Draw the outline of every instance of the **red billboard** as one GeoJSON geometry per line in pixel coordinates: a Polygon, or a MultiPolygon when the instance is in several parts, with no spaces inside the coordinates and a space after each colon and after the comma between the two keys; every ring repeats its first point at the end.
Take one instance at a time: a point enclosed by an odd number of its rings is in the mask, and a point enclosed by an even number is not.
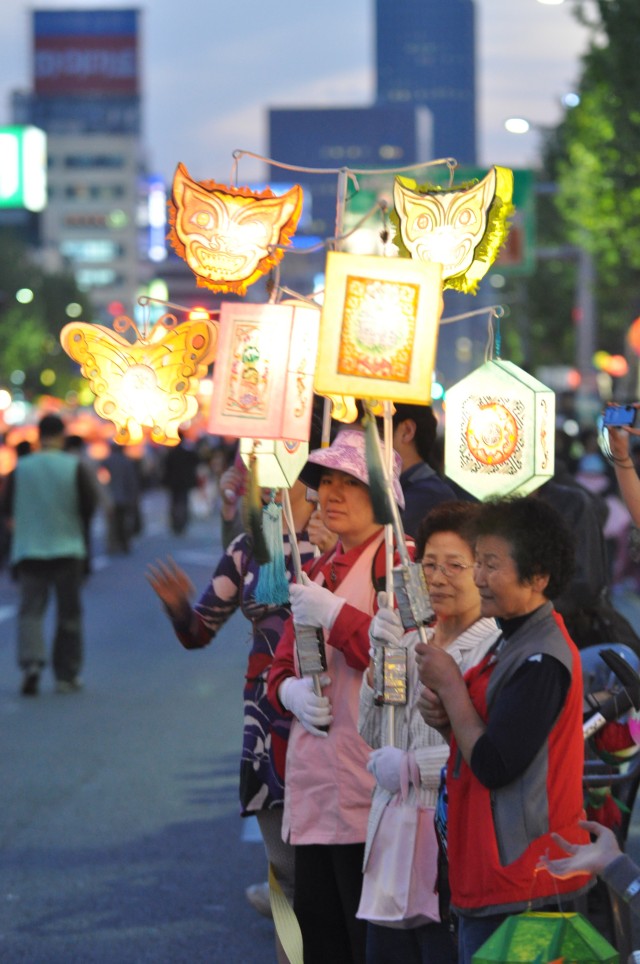
{"type": "Polygon", "coordinates": [[[137,10],[86,10],[82,11],[35,11],[34,16],[34,87],[37,95],[46,96],[90,94],[121,95],[135,95],[139,94],[138,77],[138,55],[137,10]]]}

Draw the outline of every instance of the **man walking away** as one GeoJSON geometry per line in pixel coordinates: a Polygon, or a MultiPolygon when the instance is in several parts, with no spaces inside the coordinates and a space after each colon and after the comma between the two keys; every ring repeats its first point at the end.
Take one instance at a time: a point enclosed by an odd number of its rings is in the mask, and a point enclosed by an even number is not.
{"type": "Polygon", "coordinates": [[[15,566],[20,594],[17,649],[18,662],[23,672],[22,694],[26,696],[38,695],[40,675],[46,662],[43,623],[51,587],[56,594],[57,620],[52,656],[52,665],[58,693],[71,693],[82,687],[79,675],[83,658],[81,591],[86,559],[85,531],[97,504],[95,489],[85,465],[73,455],[63,451],[65,434],[63,421],[56,415],[45,415],[39,423],[40,449],[17,463],[15,471],[8,481],[7,508],[12,520],[11,564],[15,566]]]}

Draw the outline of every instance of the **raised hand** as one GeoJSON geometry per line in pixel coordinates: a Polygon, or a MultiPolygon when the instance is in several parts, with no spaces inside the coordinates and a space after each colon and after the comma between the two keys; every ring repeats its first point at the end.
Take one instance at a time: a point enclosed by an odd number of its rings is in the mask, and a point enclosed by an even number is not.
{"type": "Polygon", "coordinates": [[[149,565],[146,574],[147,580],[163,603],[173,619],[187,621],[191,614],[191,599],[196,592],[193,584],[185,572],[177,564],[172,557],[167,557],[167,561],[157,560],[155,565],[149,565]]]}

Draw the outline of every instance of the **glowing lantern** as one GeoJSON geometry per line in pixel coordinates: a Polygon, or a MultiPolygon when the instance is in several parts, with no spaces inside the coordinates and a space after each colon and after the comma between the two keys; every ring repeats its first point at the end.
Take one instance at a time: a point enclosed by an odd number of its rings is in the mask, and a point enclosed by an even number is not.
{"type": "Polygon", "coordinates": [[[629,367],[626,358],[621,355],[610,355],[603,366],[603,370],[612,377],[623,377],[627,375],[629,367]]]}
{"type": "Polygon", "coordinates": [[[447,391],[445,446],[445,472],[448,477],[481,500],[497,496],[528,494],[552,476],[554,471],[555,395],[550,389],[511,362],[492,359],[447,391]]]}
{"type": "Polygon", "coordinates": [[[631,348],[636,355],[640,355],[640,317],[637,317],[630,326],[627,333],[627,339],[631,348]]]}
{"type": "Polygon", "coordinates": [[[251,456],[255,455],[255,462],[258,486],[265,488],[291,488],[307,460],[309,451],[309,443],[293,440],[252,439],[244,438],[240,440],[239,449],[243,463],[249,468],[251,456]]]}
{"type": "Polygon", "coordinates": [[[212,180],[200,182],[191,179],[185,167],[179,163],[175,174],[169,209],[171,228],[169,239],[179,256],[185,260],[197,278],[197,284],[215,291],[245,293],[247,288],[283,259],[284,251],[279,246],[288,244],[296,228],[302,210],[303,190],[297,185],[281,197],[276,197],[268,187],[261,193],[253,193],[247,188],[237,188],[221,185],[212,180]]]}
{"type": "Polygon", "coordinates": [[[435,263],[419,264],[401,259],[330,252],[327,257],[325,293],[322,311],[314,390],[325,396],[340,395],[361,398],[424,404],[430,403],[432,377],[442,303],[441,266],[435,263]]]}
{"type": "Polygon", "coordinates": [[[144,427],[149,428],[152,441],[172,446],[179,442],[178,427],[196,414],[198,406],[195,396],[200,382],[215,354],[217,331],[213,322],[203,319],[178,325],[171,315],[157,321],[149,337],[143,337],[132,320],[124,316],[113,321],[116,332],[135,331],[136,339],[133,343],[113,331],[102,326],[79,322],[68,323],[61,331],[60,340],[64,351],[81,366],[81,373],[87,379],[95,396],[94,407],[98,415],[113,422],[116,428],[115,440],[121,444],[133,444],[142,441],[144,427]]]}
{"type": "Polygon", "coordinates": [[[474,294],[480,281],[491,267],[508,232],[507,219],[512,214],[513,174],[511,170],[501,167],[493,167],[483,179],[474,185],[451,190],[440,189],[429,185],[422,188],[410,179],[397,177],[394,186],[395,211],[391,218],[399,224],[400,231],[394,240],[401,253],[423,263],[437,262],[443,265],[443,286],[474,294]]]}
{"type": "Polygon", "coordinates": [[[318,340],[319,308],[296,302],[287,304],[266,305],[222,303],[220,315],[220,344],[215,369],[215,387],[211,405],[209,431],[215,434],[241,438],[308,441],[313,399],[313,378],[318,340]]]}
{"type": "Polygon", "coordinates": [[[474,964],[490,964],[494,962],[530,962],[536,964],[543,961],[558,964],[565,962],[607,962],[617,964],[619,956],[615,949],[595,929],[582,915],[575,913],[552,913],[531,912],[509,916],[473,956],[474,964]]]}

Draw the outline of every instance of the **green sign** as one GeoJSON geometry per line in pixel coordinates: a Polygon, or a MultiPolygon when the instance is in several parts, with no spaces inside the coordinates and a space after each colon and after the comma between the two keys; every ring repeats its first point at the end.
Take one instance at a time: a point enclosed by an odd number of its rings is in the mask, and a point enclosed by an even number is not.
{"type": "Polygon", "coordinates": [[[46,205],[46,186],[47,180],[46,135],[41,129],[31,126],[0,126],[0,208],[24,209],[34,212],[40,212],[46,205]]]}

